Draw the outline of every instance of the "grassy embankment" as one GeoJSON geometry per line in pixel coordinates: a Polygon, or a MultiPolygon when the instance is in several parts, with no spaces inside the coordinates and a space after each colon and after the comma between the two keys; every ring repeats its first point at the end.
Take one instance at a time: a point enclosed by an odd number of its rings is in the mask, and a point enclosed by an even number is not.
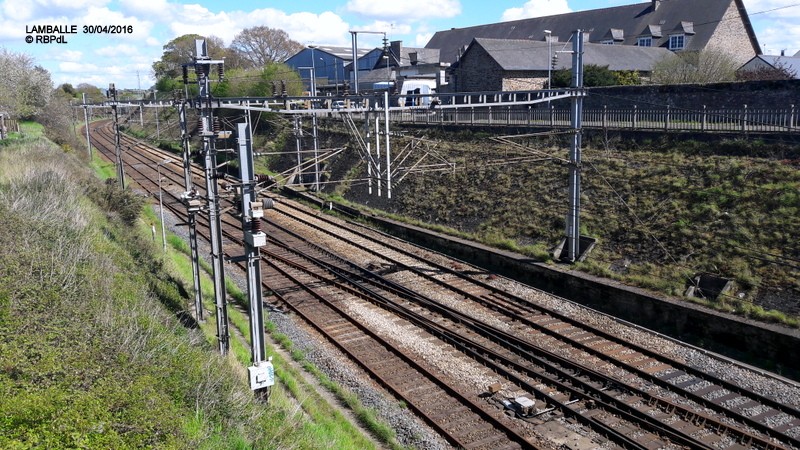
{"type": "MultiPolygon", "coordinates": [[[[204,325],[201,332],[183,326],[176,317],[188,302],[183,282],[177,280],[172,259],[162,259],[141,216],[142,200],[88,174],[74,155],[64,153],[27,126],[24,137],[14,136],[0,144],[0,214],[5,220],[0,241],[0,448],[332,448],[366,448],[372,444],[315,401],[308,390],[277,387],[267,408],[252,399],[241,364],[234,358],[221,358],[208,343],[215,332],[204,325]],[[292,395],[307,399],[300,408],[292,395]]],[[[242,342],[235,343],[233,353],[240,361],[250,358],[242,342]]],[[[291,370],[277,370],[282,379],[291,370]]]]}
{"type": "MultiPolygon", "coordinates": [[[[703,272],[734,280],[734,289],[715,300],[683,297],[689,301],[752,318],[798,327],[800,287],[797,263],[800,251],[796,236],[800,228],[800,172],[797,160],[785,160],[782,152],[797,152],[786,146],[759,141],[735,140],[710,144],[691,141],[647,142],[641,144],[586,142],[583,150],[581,234],[596,238],[599,245],[585,263],[575,264],[576,269],[681,298],[694,276],[703,272]]],[[[392,203],[372,198],[373,212],[530,256],[541,261],[552,262],[551,250],[562,237],[567,205],[567,168],[553,159],[513,165],[498,164],[502,159],[531,154],[487,140],[488,134],[466,133],[431,136],[442,141],[436,149],[456,164],[458,170],[411,176],[395,187],[392,203]]],[[[566,158],[567,142],[542,138],[523,141],[538,155],[566,158]]],[[[363,186],[350,190],[345,181],[332,194],[332,199],[364,202],[363,186]]],[[[365,174],[355,170],[349,177],[362,179],[365,174]]]]}

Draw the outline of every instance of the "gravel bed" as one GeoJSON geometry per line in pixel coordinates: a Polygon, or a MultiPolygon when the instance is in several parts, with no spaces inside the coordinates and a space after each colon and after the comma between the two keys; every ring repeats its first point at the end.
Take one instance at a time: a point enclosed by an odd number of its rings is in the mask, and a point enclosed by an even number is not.
{"type": "MultiPolygon", "coordinates": [[[[410,411],[400,406],[399,402],[372,382],[339,351],[317,337],[308,333],[303,325],[298,325],[293,316],[276,312],[266,312],[266,318],[276,325],[279,332],[288,336],[296,348],[303,351],[306,359],[317,367],[333,381],[356,395],[364,406],[373,410],[377,416],[395,431],[397,441],[402,445],[424,450],[442,450],[453,448],[427,425],[423,423],[410,411]]],[[[189,237],[188,226],[177,226],[180,221],[165,208],[165,224],[171,232],[188,242],[189,237]]],[[[246,292],[246,276],[240,269],[232,270],[227,264],[225,276],[246,292]]],[[[210,245],[202,239],[198,239],[198,253],[210,263],[210,245]]],[[[153,208],[158,214],[158,206],[153,208]]]]}
{"type": "MultiPolygon", "coordinates": [[[[412,244],[394,244],[418,254],[420,259],[416,260],[389,250],[380,253],[416,267],[426,267],[425,260],[463,270],[469,270],[473,277],[526,300],[605,331],[622,339],[660,353],[764,396],[775,398],[795,408],[800,408],[800,385],[745,367],[695,348],[681,344],[641,328],[622,323],[611,317],[511,280],[489,274],[481,269],[454,262],[437,253],[421,250],[412,244]]],[[[290,318],[274,313],[269,317],[297,346],[306,352],[308,359],[334,380],[357,394],[367,406],[371,407],[396,430],[401,443],[419,448],[450,448],[436,434],[422,424],[407,411],[398,406],[396,401],[384,395],[339,353],[297,327],[290,318]]],[[[493,382],[493,378],[482,370],[477,370],[470,361],[450,360],[442,351],[440,343],[432,344],[429,339],[418,339],[413,327],[406,325],[381,310],[353,303],[349,307],[352,313],[363,321],[372,323],[422,358],[431,362],[437,361],[441,370],[473,386],[485,386],[493,382]]],[[[500,322],[490,310],[447,294],[414,280],[418,276],[405,272],[398,272],[391,275],[395,280],[411,286],[420,293],[492,324],[500,322]]],[[[318,231],[312,231],[323,246],[338,254],[345,254],[363,266],[389,264],[385,260],[350,245],[337,242],[336,238],[318,231]]],[[[720,389],[706,394],[705,398],[710,400],[724,396],[729,391],[720,389]]],[[[787,416],[779,415],[771,418],[775,426],[785,423],[787,416]]],[[[176,234],[189,234],[186,226],[176,229],[170,226],[176,234]]],[[[747,411],[748,415],[756,415],[763,411],[758,407],[747,411]]],[[[672,397],[660,388],[650,387],[653,392],[672,397]]],[[[244,280],[225,273],[242,287],[244,280]]],[[[671,382],[675,384],[694,377],[685,376],[671,382]]],[[[789,431],[789,435],[797,436],[800,432],[800,427],[789,431]]],[[[621,379],[629,375],[624,371],[616,371],[621,379]]],[[[692,386],[693,390],[705,387],[704,382],[692,386]]],[[[291,227],[296,229],[302,226],[292,222],[291,227]]],[[[450,275],[440,275],[441,280],[450,275]]],[[[207,251],[201,250],[201,254],[207,255],[207,251]]]]}

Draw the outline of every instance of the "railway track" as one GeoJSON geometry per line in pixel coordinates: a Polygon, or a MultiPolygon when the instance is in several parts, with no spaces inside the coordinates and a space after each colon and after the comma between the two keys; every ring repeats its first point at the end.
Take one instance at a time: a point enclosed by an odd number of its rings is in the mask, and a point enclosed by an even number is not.
{"type": "MultiPolygon", "coordinates": [[[[265,230],[271,241],[263,251],[262,280],[279,305],[294,311],[457,447],[470,448],[553,448],[552,435],[566,432],[586,437],[573,447],[668,448],[800,448],[800,387],[790,381],[753,372],[726,359],[713,360],[729,366],[731,373],[747,373],[751,383],[705,370],[696,358],[656,347],[680,345],[660,337],[630,339],[631,328],[592,312],[590,320],[559,311],[578,307],[529,288],[523,296],[513,293],[509,281],[360,226],[343,222],[290,202],[280,202],[268,215],[265,230]]],[[[149,192],[157,192],[155,164],[166,156],[129,138],[123,138],[128,173],[149,192]]],[[[227,251],[239,254],[240,220],[227,215],[222,218],[227,251]]],[[[98,125],[94,131],[97,148],[114,148],[106,126],[98,125]]],[[[181,165],[164,165],[164,177],[180,186],[183,182],[181,165]]],[[[186,216],[182,204],[176,198],[166,203],[178,217],[186,216]]],[[[207,225],[199,214],[198,233],[207,225]]]]}

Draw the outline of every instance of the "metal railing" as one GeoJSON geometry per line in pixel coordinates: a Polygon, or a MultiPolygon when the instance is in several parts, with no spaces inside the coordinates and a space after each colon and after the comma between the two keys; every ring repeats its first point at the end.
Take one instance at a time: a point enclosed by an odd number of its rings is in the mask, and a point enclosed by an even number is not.
{"type": "MultiPolygon", "coordinates": [[[[741,108],[711,109],[704,106],[697,110],[692,110],[667,107],[661,108],[614,108],[584,109],[582,124],[584,128],[720,132],[742,132],[775,133],[796,132],[800,123],[800,111],[793,105],[784,108],[764,109],[752,109],[745,105],[741,108]]],[[[466,105],[442,110],[435,107],[408,108],[390,111],[390,120],[407,123],[454,125],[469,126],[513,126],[570,127],[570,109],[552,106],[548,107],[480,106],[466,105]]]]}

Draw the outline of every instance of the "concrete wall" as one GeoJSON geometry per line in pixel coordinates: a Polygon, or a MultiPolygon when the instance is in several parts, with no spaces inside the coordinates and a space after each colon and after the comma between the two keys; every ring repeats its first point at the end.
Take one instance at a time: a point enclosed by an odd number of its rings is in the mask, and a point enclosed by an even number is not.
{"type": "Polygon", "coordinates": [[[612,281],[570,270],[568,266],[546,264],[534,262],[522,255],[496,249],[390,220],[362,214],[357,210],[343,206],[335,206],[340,212],[368,219],[391,234],[433,249],[600,311],[706,349],[800,381],[800,342],[800,330],[760,323],[717,312],[679,300],[657,295],[612,281]]]}

